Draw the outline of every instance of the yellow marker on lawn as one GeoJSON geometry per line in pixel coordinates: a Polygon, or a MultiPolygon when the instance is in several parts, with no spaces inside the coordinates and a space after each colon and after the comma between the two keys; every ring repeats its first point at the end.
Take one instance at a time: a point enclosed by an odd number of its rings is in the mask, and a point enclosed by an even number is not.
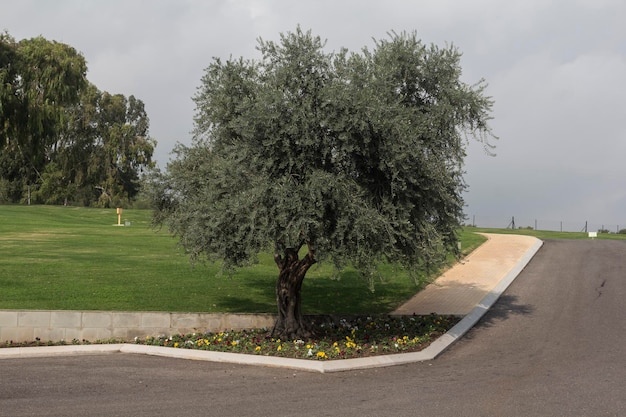
{"type": "Polygon", "coordinates": [[[116,224],[119,226],[121,226],[121,217],[123,210],[122,208],[117,208],[118,223],[116,224]]]}

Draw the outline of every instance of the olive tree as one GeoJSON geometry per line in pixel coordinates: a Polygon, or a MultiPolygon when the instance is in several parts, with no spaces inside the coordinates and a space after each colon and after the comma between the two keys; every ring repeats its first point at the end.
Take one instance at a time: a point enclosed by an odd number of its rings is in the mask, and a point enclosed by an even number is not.
{"type": "Polygon", "coordinates": [[[193,258],[203,257],[224,262],[225,269],[252,263],[260,251],[272,250],[278,270],[276,293],[278,316],[273,334],[282,338],[305,337],[308,331],[301,312],[301,287],[307,271],[317,262],[330,262],[338,269],[351,264],[370,280],[380,262],[391,262],[411,270],[431,264],[457,248],[457,234],[462,218],[464,181],[462,168],[468,134],[489,148],[491,99],[484,95],[484,81],[470,86],[461,81],[460,53],[453,47],[426,46],[412,34],[390,34],[389,39],[377,41],[373,50],[324,52],[324,41],[298,28],[295,32],[281,35],[279,43],[259,40],[260,60],[214,59],[206,70],[196,95],[195,136],[191,146],[179,145],[160,182],[155,222],[167,225],[193,258]]]}

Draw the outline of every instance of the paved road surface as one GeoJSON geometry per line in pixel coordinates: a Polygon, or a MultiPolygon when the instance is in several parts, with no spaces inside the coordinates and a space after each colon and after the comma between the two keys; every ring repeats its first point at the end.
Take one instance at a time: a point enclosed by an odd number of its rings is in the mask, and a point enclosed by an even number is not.
{"type": "Polygon", "coordinates": [[[325,374],[121,354],[31,359],[8,359],[0,361],[0,416],[267,416],[626,416],[626,241],[585,240],[581,241],[547,241],[530,263],[482,321],[459,342],[435,361],[381,369],[325,374]]]}

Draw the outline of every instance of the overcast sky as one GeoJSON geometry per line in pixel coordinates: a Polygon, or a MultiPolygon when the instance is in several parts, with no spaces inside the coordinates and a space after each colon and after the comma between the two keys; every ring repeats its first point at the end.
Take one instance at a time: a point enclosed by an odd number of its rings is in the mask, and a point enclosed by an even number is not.
{"type": "Polygon", "coordinates": [[[389,31],[415,31],[425,43],[453,43],[462,53],[463,81],[473,83],[484,77],[489,85],[486,93],[495,99],[492,125],[497,141],[496,157],[487,156],[479,145],[470,142],[465,167],[469,190],[465,195],[467,220],[481,226],[507,227],[514,215],[516,225],[547,229],[582,230],[587,220],[589,230],[603,226],[613,231],[626,225],[626,0],[431,0],[346,0],[231,0],[100,0],[0,0],[0,27],[18,40],[40,35],[73,46],[85,56],[88,66],[88,79],[102,91],[132,95],[144,101],[150,120],[150,135],[158,141],[155,157],[161,167],[165,167],[175,142],[190,144],[194,110],[192,98],[212,57],[257,57],[257,38],[279,40],[279,34],[295,30],[298,24],[327,40],[328,52],[344,47],[354,51],[373,46],[372,38],[384,39],[389,31]]]}

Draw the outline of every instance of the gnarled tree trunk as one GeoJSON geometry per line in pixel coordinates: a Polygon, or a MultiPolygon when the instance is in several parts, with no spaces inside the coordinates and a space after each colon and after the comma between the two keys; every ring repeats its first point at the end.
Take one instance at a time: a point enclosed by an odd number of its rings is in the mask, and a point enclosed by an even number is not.
{"type": "Polygon", "coordinates": [[[306,325],[303,321],[301,307],[301,290],[303,281],[308,270],[316,261],[311,250],[301,259],[299,259],[298,250],[294,248],[285,249],[284,257],[279,254],[275,254],[275,260],[279,269],[279,273],[276,288],[276,297],[278,309],[278,317],[272,332],[272,336],[287,340],[294,340],[308,337],[310,333],[306,325]]]}

